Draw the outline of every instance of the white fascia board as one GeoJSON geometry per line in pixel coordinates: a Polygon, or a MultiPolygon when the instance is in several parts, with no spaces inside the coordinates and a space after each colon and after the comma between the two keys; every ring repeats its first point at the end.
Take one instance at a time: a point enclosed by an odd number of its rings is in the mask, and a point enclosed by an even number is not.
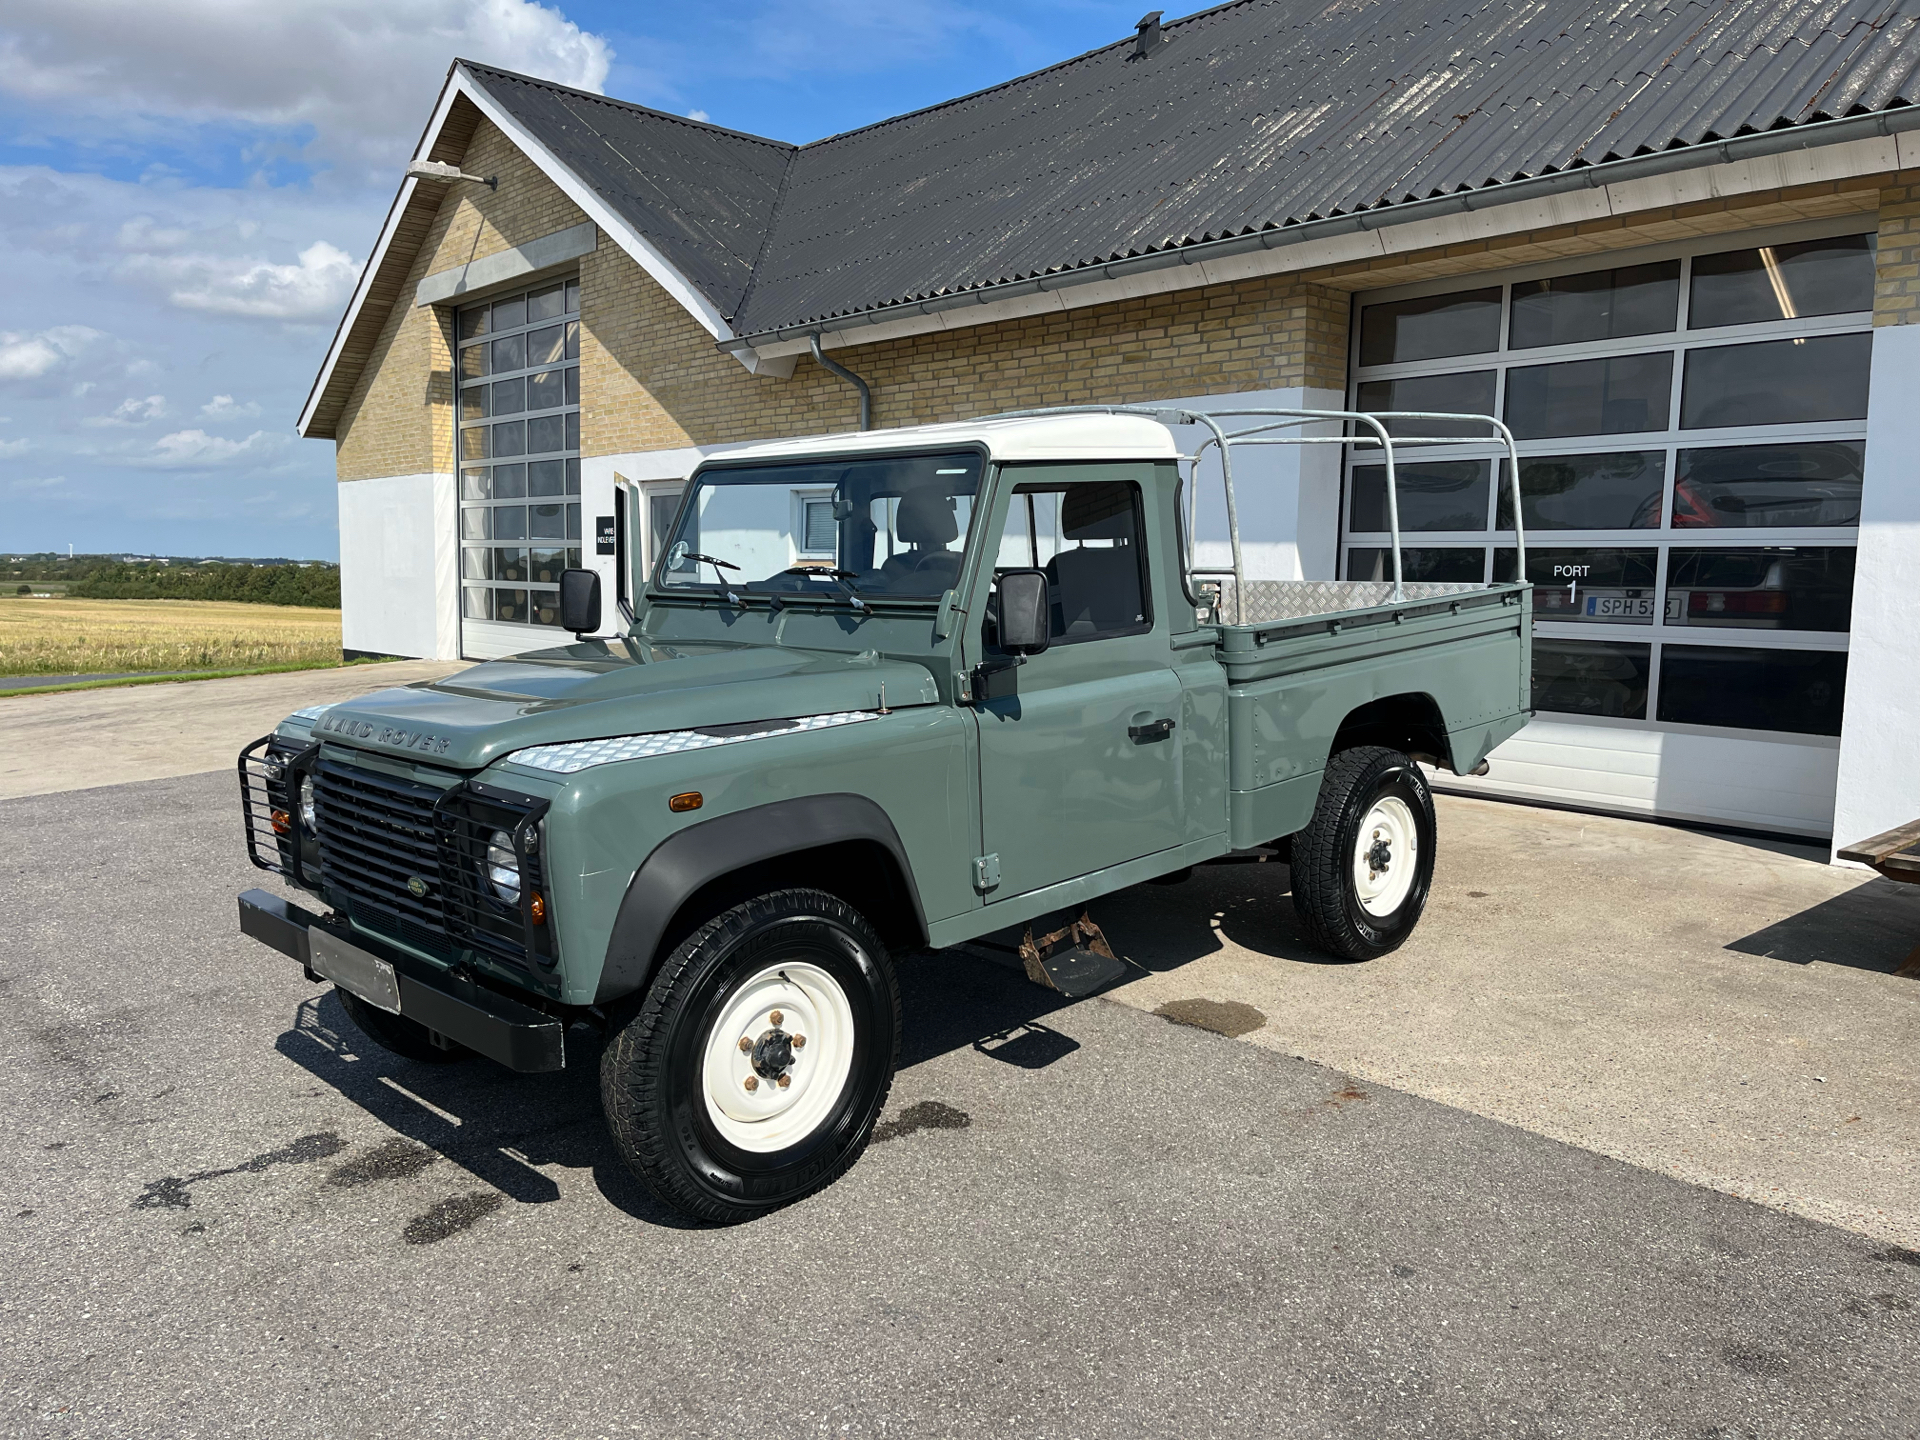
{"type": "MultiPolygon", "coordinates": [[[[512,140],[586,214],[664,288],[717,342],[734,338],[734,332],[717,308],[654,247],[507,113],[457,64],[443,87],[431,119],[410,159],[425,160],[440,137],[455,100],[463,95],[512,140]]],[[[392,245],[401,218],[420,181],[405,177],[386,218],[376,245],[360,274],[352,297],[296,426],[297,432],[305,437],[349,335],[364,306],[371,284],[392,245]]],[[[790,377],[793,363],[748,352],[737,352],[735,358],[751,373],[790,377]]]]}
{"type": "Polygon", "coordinates": [[[410,177],[405,179],[394,201],[375,247],[361,271],[348,307],[340,323],[296,426],[297,433],[305,439],[317,407],[337,365],[346,340],[365,303],[368,291],[390,247],[400,219],[419,182],[410,177]]]}
{"type": "MultiPolygon", "coordinates": [[[[928,310],[903,305],[900,316],[871,324],[847,324],[821,332],[823,348],[842,348],[946,330],[955,330],[1156,294],[1474,242],[1676,205],[1920,166],[1920,129],[1806,148],[1612,184],[1488,205],[1462,213],[1396,224],[1082,283],[1041,282],[1041,291],[928,310]]],[[[757,351],[768,358],[807,354],[809,342],[801,338],[766,342],[757,351]]],[[[1487,256],[1489,270],[1502,266],[1499,255],[1487,256]]]]}
{"type": "MultiPolygon", "coordinates": [[[[718,342],[735,338],[735,332],[720,311],[643,235],[613,209],[502,107],[462,66],[455,65],[453,85],[540,167],[547,177],[624,250],[718,342]]],[[[756,370],[751,354],[741,358],[751,373],[756,370]]]]}

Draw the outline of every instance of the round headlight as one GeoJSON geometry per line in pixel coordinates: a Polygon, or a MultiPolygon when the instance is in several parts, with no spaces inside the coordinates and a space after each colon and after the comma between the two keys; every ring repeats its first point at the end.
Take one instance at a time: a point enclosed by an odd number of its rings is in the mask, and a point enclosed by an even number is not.
{"type": "Polygon", "coordinates": [[[299,814],[303,832],[309,836],[317,835],[316,802],[311,776],[301,776],[299,790],[299,814]]]}
{"type": "Polygon", "coordinates": [[[491,833],[486,855],[486,873],[494,892],[503,900],[517,905],[520,897],[521,877],[519,858],[514,849],[511,836],[505,830],[496,830],[491,833]]]}

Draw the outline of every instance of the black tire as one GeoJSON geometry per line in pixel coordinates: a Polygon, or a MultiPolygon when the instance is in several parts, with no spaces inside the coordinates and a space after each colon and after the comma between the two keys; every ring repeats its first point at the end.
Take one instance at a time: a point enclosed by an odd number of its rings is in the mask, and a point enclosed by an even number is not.
{"type": "Polygon", "coordinates": [[[427,1064],[446,1064],[463,1060],[472,1054],[471,1050],[450,1041],[444,1048],[434,1042],[428,1029],[416,1021],[384,1011],[367,1003],[343,988],[336,986],[335,993],[348,1017],[365,1036],[381,1048],[407,1059],[427,1064]]]}
{"type": "MultiPolygon", "coordinates": [[[[1291,875],[1294,905],[1308,941],[1338,958],[1358,961],[1377,958],[1398,948],[1415,929],[1431,889],[1437,824],[1429,785],[1416,763],[1405,753],[1372,746],[1348,749],[1333,756],[1324,773],[1311,823],[1292,838],[1291,875]],[[1371,912],[1361,897],[1356,871],[1363,823],[1377,803],[1398,798],[1411,814],[1417,846],[1411,885],[1390,913],[1371,912]]],[[[1379,852],[1383,862],[1377,875],[1387,875],[1395,858],[1390,845],[1379,852]]]]}
{"type": "Polygon", "coordinates": [[[661,965],[636,1015],[609,1040],[601,1060],[601,1092],[609,1130],[627,1165],[660,1201],[688,1216],[720,1225],[749,1221],[828,1186],[851,1166],[864,1150],[890,1089],[899,1053],[901,1025],[898,989],[888,952],[864,916],[844,901],[817,890],[791,889],[760,896],[728,910],[694,931],[661,965]],[[848,1003],[851,1059],[844,1082],[832,1096],[804,1097],[804,1103],[827,1106],[818,1123],[783,1148],[757,1151],[732,1143],[714,1119],[705,1084],[709,1037],[750,983],[782,964],[809,965],[831,977],[848,1003]]]}

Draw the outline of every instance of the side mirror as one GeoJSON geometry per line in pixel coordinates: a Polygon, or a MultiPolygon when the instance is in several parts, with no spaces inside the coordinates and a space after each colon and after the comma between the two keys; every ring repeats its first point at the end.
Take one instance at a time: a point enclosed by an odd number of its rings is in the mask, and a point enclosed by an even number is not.
{"type": "Polygon", "coordinates": [[[561,627],[580,638],[599,629],[601,622],[601,587],[599,573],[584,569],[563,570],[560,579],[560,605],[561,627]]]}
{"type": "Polygon", "coordinates": [[[1015,655],[1032,655],[1044,652],[1050,645],[1050,596],[1048,579],[1044,571],[1035,568],[1005,571],[997,579],[999,647],[1015,655]]]}

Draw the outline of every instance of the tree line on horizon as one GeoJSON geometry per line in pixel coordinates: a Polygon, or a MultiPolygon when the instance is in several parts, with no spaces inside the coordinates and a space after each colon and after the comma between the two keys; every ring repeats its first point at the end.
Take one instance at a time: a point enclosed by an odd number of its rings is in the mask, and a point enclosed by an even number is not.
{"type": "Polygon", "coordinates": [[[17,562],[7,567],[16,584],[8,587],[24,594],[32,588],[25,581],[58,581],[72,598],[225,601],[334,609],[341,606],[339,567],[326,563],[195,563],[161,565],[151,562],[128,563],[97,557],[58,557],[60,564],[29,564],[17,562]]]}

